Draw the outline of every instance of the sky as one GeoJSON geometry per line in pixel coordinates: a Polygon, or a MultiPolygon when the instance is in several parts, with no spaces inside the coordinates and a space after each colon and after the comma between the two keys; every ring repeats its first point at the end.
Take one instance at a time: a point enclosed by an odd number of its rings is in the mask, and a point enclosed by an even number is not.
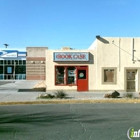
{"type": "Polygon", "coordinates": [[[0,0],[0,49],[3,49],[5,43],[9,44],[8,49],[12,49],[17,48],[23,50],[27,47],[47,47],[54,50],[59,49],[64,46],[68,46],[74,49],[88,49],[95,39],[97,34],[103,37],[140,37],[140,7],[140,0],[0,0]]]}

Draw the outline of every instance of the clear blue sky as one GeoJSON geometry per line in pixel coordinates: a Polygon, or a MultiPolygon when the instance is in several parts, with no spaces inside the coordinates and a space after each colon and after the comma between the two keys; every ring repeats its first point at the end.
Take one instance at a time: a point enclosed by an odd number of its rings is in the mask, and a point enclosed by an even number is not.
{"type": "Polygon", "coordinates": [[[3,48],[5,43],[10,44],[9,49],[16,48],[25,48],[28,46],[47,46],[51,49],[59,49],[63,46],[69,46],[76,49],[87,49],[92,43],[95,39],[95,36],[98,35],[109,37],[140,37],[140,0],[0,0],[0,47],[3,48]]]}

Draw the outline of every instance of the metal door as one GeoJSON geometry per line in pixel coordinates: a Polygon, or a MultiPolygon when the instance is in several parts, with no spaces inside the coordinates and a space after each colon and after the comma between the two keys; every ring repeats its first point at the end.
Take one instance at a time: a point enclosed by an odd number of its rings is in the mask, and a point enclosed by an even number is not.
{"type": "Polygon", "coordinates": [[[79,67],[77,70],[77,91],[88,91],[88,67],[79,67]]]}

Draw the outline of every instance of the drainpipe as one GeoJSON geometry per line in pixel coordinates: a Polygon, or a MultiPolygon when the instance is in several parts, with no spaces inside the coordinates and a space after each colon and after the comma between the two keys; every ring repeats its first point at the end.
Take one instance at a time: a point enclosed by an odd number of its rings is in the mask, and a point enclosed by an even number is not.
{"type": "Polygon", "coordinates": [[[134,48],[134,37],[132,40],[132,60],[134,64],[135,62],[134,57],[134,53],[136,50],[134,48]]]}

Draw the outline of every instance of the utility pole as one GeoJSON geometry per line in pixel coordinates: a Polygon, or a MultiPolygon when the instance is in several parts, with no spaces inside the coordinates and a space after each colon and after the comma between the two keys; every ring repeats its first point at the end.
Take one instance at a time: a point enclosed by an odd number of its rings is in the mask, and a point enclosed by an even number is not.
{"type": "MultiPolygon", "coordinates": [[[[3,77],[5,80],[5,75],[4,68],[5,64],[4,66],[4,59],[3,61],[3,73],[4,77],[3,77]]],[[[7,44],[3,44],[5,47],[6,49],[8,45],[9,46],[8,44],[7,44]]]]}

